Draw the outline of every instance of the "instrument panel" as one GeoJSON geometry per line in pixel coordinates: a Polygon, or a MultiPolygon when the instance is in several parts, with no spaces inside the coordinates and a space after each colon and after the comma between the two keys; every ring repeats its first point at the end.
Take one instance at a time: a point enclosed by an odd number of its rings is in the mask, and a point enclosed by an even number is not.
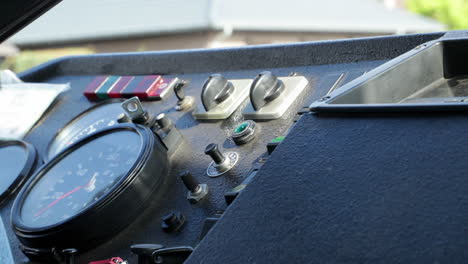
{"type": "Polygon", "coordinates": [[[189,51],[67,58],[31,70],[19,76],[26,82],[69,83],[70,89],[64,92],[24,139],[37,150],[39,164],[22,184],[22,190],[7,198],[0,211],[3,220],[12,218],[12,228],[6,228],[15,262],[30,263],[70,262],[85,263],[112,259],[122,263],[182,263],[252,180],[273,155],[275,148],[285,139],[311,103],[420,43],[435,38],[435,35],[417,35],[407,38],[388,38],[389,43],[399,43],[385,54],[373,57],[357,54],[355,58],[335,56],[333,61],[325,52],[338,44],[358,51],[364,44],[370,49],[377,49],[380,39],[328,43],[202,51],[189,51]],[[307,59],[303,57],[312,51],[325,51],[307,59]],[[281,54],[271,60],[271,54],[281,54]]]}

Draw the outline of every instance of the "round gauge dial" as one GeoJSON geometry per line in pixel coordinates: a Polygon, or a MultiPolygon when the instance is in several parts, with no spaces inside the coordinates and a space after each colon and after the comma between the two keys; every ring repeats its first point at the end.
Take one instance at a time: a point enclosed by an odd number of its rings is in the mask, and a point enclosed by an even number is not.
{"type": "Polygon", "coordinates": [[[111,99],[96,105],[81,113],[67,124],[57,133],[49,144],[46,155],[45,156],[46,160],[50,160],[54,156],[69,146],[83,138],[101,129],[116,125],[118,117],[123,112],[121,104],[124,100],[116,99],[111,99]]]}
{"type": "Polygon", "coordinates": [[[113,187],[122,177],[126,175],[137,160],[141,144],[138,134],[126,130],[113,133],[112,136],[99,137],[85,144],[65,157],[61,161],[50,168],[27,195],[22,205],[21,216],[23,223],[31,227],[46,226],[66,220],[87,208],[97,201],[113,187]]]}
{"type": "Polygon", "coordinates": [[[167,150],[156,135],[148,127],[132,124],[120,124],[96,132],[73,144],[39,169],[26,184],[15,201],[12,211],[12,223],[16,234],[21,242],[23,251],[28,256],[37,255],[40,250],[45,250],[45,254],[50,254],[52,249],[69,248],[85,249],[112,235],[127,225],[141,212],[153,193],[159,188],[168,170],[167,150]]]}
{"type": "Polygon", "coordinates": [[[36,162],[36,152],[33,146],[23,141],[11,140],[9,141],[0,141],[0,202],[4,201],[9,196],[13,193],[30,174],[36,162]]]}

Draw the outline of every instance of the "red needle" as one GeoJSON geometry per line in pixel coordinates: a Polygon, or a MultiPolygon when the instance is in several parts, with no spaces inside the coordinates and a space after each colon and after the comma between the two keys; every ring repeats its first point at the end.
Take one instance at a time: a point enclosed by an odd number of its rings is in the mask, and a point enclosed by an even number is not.
{"type": "Polygon", "coordinates": [[[91,179],[87,184],[83,186],[79,186],[65,194],[61,196],[42,209],[34,215],[34,217],[38,217],[50,208],[52,207],[60,201],[65,198],[79,190],[83,188],[85,188],[91,185],[93,181],[93,179],[91,179]]]}
{"type": "Polygon", "coordinates": [[[83,188],[83,186],[79,186],[69,192],[61,196],[52,202],[44,208],[35,214],[34,217],[38,217],[61,200],[74,193],[82,188],[83,188]]]}

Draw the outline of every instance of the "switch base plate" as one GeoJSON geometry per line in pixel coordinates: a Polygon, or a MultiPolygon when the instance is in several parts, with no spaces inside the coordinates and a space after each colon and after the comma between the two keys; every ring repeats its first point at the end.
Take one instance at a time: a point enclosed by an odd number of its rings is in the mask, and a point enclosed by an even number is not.
{"type": "Polygon", "coordinates": [[[233,84],[234,88],[233,94],[223,102],[218,105],[214,108],[209,111],[206,111],[201,103],[199,103],[196,110],[193,115],[196,119],[207,120],[219,120],[228,118],[245,100],[249,96],[249,92],[252,80],[248,79],[239,79],[237,80],[228,80],[233,84]]]}

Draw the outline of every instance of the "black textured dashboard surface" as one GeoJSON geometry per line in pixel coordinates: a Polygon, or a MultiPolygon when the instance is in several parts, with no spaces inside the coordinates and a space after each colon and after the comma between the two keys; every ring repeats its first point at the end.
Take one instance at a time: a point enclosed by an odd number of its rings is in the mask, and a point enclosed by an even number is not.
{"type": "Polygon", "coordinates": [[[254,180],[232,205],[217,225],[191,256],[188,263],[465,263],[468,256],[467,222],[468,218],[468,188],[466,155],[468,148],[465,142],[467,115],[359,116],[343,116],[327,117],[304,114],[283,144],[279,146],[254,180]]]}

